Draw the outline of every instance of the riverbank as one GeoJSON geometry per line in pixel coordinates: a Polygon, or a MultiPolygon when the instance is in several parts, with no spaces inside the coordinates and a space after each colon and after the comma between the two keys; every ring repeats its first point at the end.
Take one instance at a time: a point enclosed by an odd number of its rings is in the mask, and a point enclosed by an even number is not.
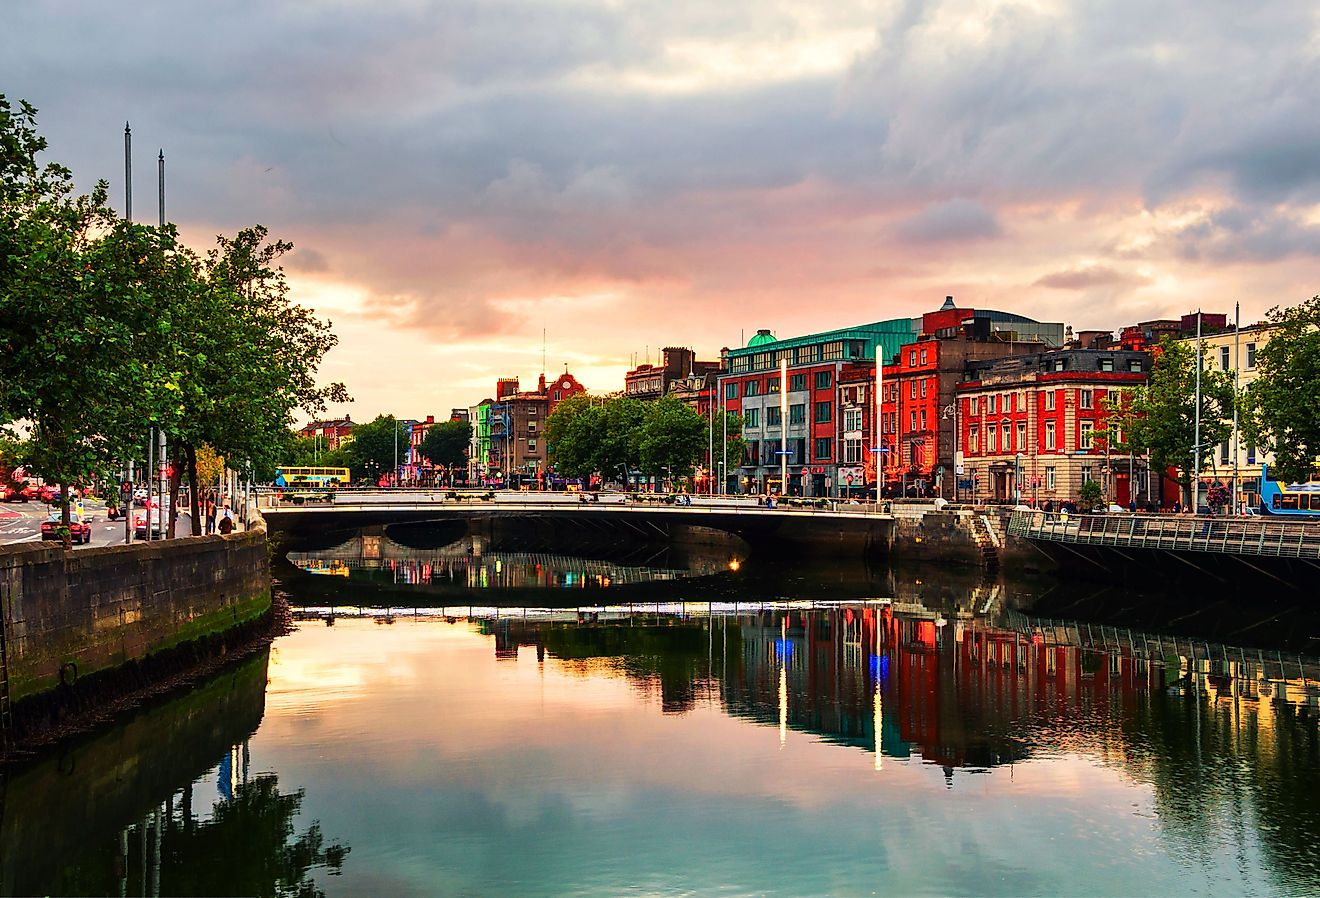
{"type": "Polygon", "coordinates": [[[247,532],[67,552],[61,548],[14,546],[0,548],[0,635],[3,639],[2,670],[3,734],[6,752],[17,752],[92,726],[146,696],[155,694],[224,658],[271,637],[272,597],[266,531],[258,519],[247,532]]]}

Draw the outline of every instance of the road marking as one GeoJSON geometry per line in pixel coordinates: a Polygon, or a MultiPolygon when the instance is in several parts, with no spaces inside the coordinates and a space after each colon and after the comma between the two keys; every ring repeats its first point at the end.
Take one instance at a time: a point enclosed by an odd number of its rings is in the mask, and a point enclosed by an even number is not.
{"type": "Polygon", "coordinates": [[[40,538],[40,534],[36,533],[20,539],[5,541],[7,542],[0,543],[0,545],[9,545],[28,541],[32,541],[40,538]]]}

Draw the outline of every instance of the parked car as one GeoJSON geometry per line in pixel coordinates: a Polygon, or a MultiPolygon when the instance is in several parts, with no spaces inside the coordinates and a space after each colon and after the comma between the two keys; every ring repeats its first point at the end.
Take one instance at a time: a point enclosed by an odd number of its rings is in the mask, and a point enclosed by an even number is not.
{"type": "MultiPolygon", "coordinates": [[[[92,534],[90,519],[78,513],[71,513],[69,528],[72,542],[86,544],[91,542],[92,534]]],[[[58,512],[50,514],[41,525],[41,537],[42,541],[51,540],[62,540],[59,529],[63,526],[62,519],[62,513],[58,512]]]]}
{"type": "Polygon", "coordinates": [[[24,486],[19,484],[7,483],[0,487],[0,501],[7,502],[27,502],[30,497],[24,491],[24,486]]]}

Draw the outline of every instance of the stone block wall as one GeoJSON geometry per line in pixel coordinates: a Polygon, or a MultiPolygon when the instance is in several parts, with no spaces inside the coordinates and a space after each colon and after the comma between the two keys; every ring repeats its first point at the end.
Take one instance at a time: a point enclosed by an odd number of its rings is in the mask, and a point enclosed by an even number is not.
{"type": "Polygon", "coordinates": [[[6,637],[11,700],[17,702],[75,681],[199,638],[216,634],[265,615],[271,606],[271,589],[264,527],[240,533],[64,552],[63,548],[28,545],[0,547],[0,605],[6,637]]]}

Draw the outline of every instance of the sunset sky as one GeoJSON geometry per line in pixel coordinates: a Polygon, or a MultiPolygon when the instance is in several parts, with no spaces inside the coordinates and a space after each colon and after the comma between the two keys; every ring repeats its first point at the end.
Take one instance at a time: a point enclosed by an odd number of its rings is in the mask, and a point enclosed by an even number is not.
{"type": "Polygon", "coordinates": [[[1308,2],[871,2],[499,0],[179,3],[21,0],[7,8],[0,43],[0,93],[35,104],[54,159],[72,166],[82,188],[107,178],[117,208],[123,203],[123,122],[133,123],[137,217],[156,220],[155,152],[167,154],[169,215],[189,243],[204,249],[215,234],[259,222],[298,247],[286,263],[297,300],[331,318],[341,340],[321,372],[350,386],[352,417],[442,415],[491,395],[499,375],[534,383],[544,356],[551,373],[567,366],[593,391],[621,389],[623,371],[663,345],[691,345],[703,359],[766,326],[782,337],[932,310],[952,293],[960,305],[997,307],[1090,330],[1241,303],[1244,322],[1320,292],[1320,9],[1308,2]]]}

